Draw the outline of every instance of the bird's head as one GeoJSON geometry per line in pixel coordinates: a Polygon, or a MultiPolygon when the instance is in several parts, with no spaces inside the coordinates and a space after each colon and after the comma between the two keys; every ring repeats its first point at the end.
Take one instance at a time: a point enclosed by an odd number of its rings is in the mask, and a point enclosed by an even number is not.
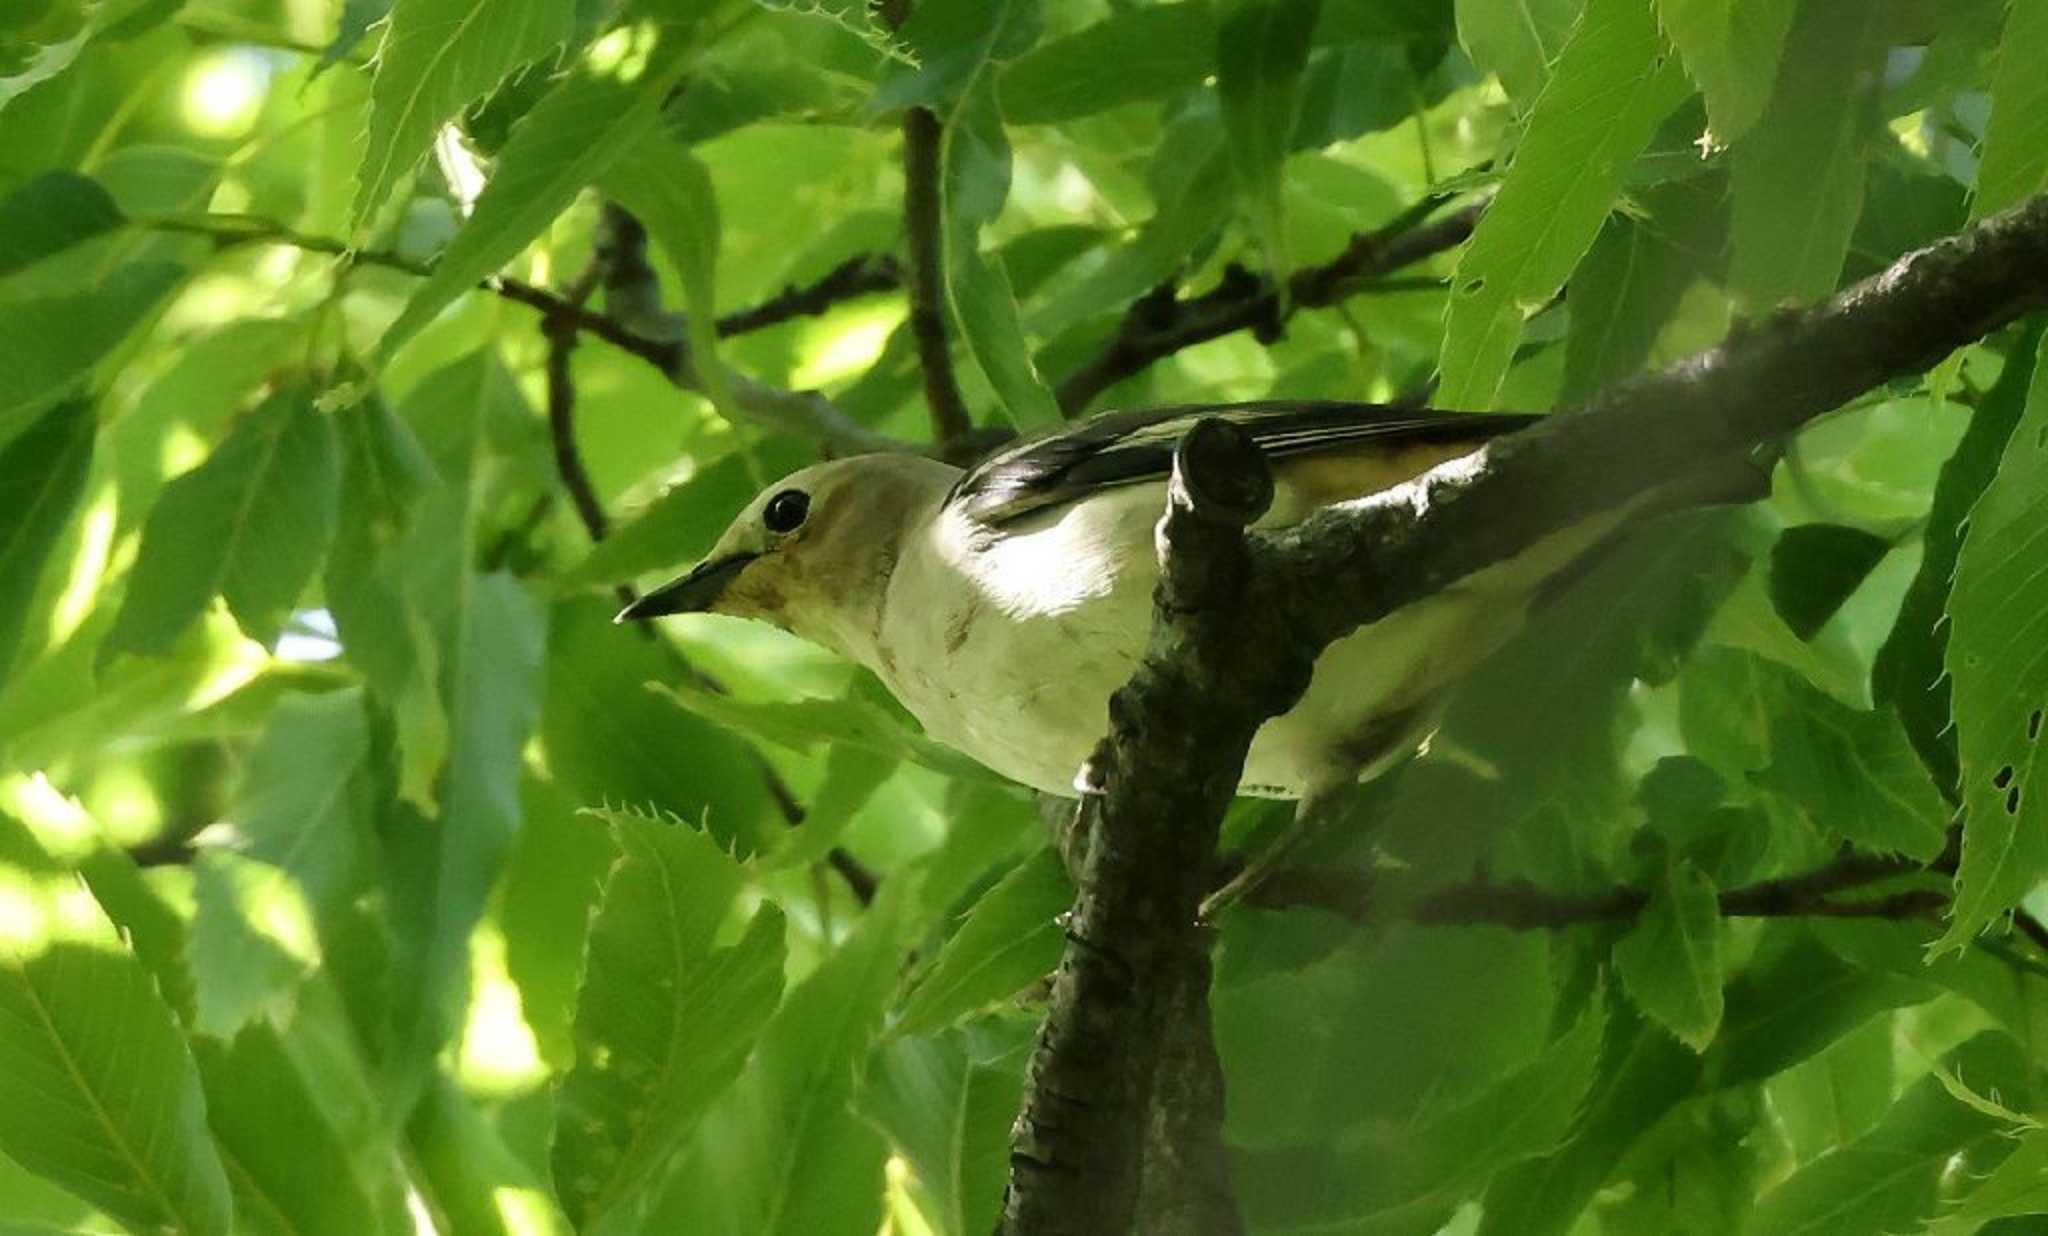
{"type": "Polygon", "coordinates": [[[837,460],[805,468],[761,490],[733,520],[707,556],[691,571],[652,590],[619,613],[619,622],[671,614],[707,612],[759,619],[861,660],[873,640],[883,594],[905,536],[936,509],[960,473],[944,463],[909,454],[876,454],[837,460]]]}

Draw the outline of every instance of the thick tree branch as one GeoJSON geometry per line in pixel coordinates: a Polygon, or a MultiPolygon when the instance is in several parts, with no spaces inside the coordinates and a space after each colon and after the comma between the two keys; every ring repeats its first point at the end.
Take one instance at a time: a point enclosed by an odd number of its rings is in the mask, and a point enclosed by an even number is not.
{"type": "Polygon", "coordinates": [[[907,108],[902,123],[904,170],[904,214],[908,261],[909,323],[918,354],[935,447],[945,457],[955,445],[967,439],[973,425],[955,374],[946,328],[943,253],[943,219],[940,188],[942,126],[937,116],[926,107],[907,108]]]}
{"type": "MultiPolygon", "coordinates": [[[[1061,408],[1070,416],[1079,415],[1103,391],[1177,351],[1247,328],[1266,341],[1277,339],[1284,327],[1280,298],[1269,280],[1233,265],[1215,290],[1189,300],[1179,300],[1174,283],[1165,284],[1131,306],[1109,345],[1098,355],[1059,383],[1056,393],[1061,408]]],[[[1395,271],[1460,244],[1469,236],[1486,203],[1472,204],[1434,222],[1424,222],[1443,200],[1430,196],[1378,230],[1357,234],[1343,252],[1328,262],[1296,271],[1288,281],[1288,309],[1332,306],[1395,271]]]]}

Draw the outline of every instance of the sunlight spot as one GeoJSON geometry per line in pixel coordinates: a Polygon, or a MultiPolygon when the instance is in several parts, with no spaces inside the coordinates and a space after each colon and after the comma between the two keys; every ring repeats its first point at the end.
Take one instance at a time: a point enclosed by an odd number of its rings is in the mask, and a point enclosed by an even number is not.
{"type": "Polygon", "coordinates": [[[138,844],[159,836],[162,825],[162,808],[153,786],[134,763],[106,765],[86,790],[90,812],[105,824],[108,834],[121,844],[138,844]]]}
{"type": "Polygon", "coordinates": [[[527,1089],[542,1081],[548,1073],[532,1031],[523,1018],[520,995],[508,972],[506,939],[496,924],[486,921],[471,936],[472,995],[460,1046],[457,1071],[464,1088],[474,1093],[508,1094],[527,1089]]]}
{"type": "Polygon", "coordinates": [[[170,426],[165,434],[160,447],[160,476],[169,479],[198,466],[208,456],[208,443],[187,424],[177,423],[170,426]]]}
{"type": "Polygon", "coordinates": [[[95,849],[99,840],[98,827],[82,805],[56,788],[41,771],[28,775],[11,775],[0,781],[0,805],[27,825],[43,848],[60,860],[69,863],[79,862],[95,849]]]}
{"type": "Polygon", "coordinates": [[[235,138],[247,133],[255,122],[269,90],[270,68],[264,58],[253,49],[233,48],[198,59],[185,77],[181,112],[187,127],[202,136],[216,138],[235,138]]]}
{"type": "Polygon", "coordinates": [[[891,333],[905,317],[903,305],[883,304],[835,316],[830,325],[815,331],[806,342],[805,357],[792,375],[791,384],[799,388],[820,386],[865,370],[879,357],[891,333]]]}
{"type": "Polygon", "coordinates": [[[53,647],[67,641],[90,614],[110,553],[116,525],[116,498],[114,486],[110,482],[93,498],[82,521],[78,544],[65,585],[52,610],[49,642],[53,647]]]}
{"type": "Polygon", "coordinates": [[[268,662],[268,654],[262,645],[245,638],[222,606],[214,605],[205,615],[203,624],[214,647],[213,665],[183,701],[185,711],[199,711],[233,694],[260,675],[268,662]]]}
{"type": "Polygon", "coordinates": [[[645,70],[656,41],[656,33],[651,24],[642,22],[615,29],[593,43],[585,55],[586,61],[594,71],[616,77],[622,81],[629,82],[636,80],[645,70]]]}
{"type": "Polygon", "coordinates": [[[544,1195],[535,1189],[501,1185],[493,1188],[492,1199],[504,1229],[511,1236],[550,1236],[562,1230],[553,1208],[544,1195]]]}
{"type": "Polygon", "coordinates": [[[0,955],[23,958],[38,954],[47,944],[49,935],[42,904],[32,884],[17,870],[0,867],[0,955]]]}

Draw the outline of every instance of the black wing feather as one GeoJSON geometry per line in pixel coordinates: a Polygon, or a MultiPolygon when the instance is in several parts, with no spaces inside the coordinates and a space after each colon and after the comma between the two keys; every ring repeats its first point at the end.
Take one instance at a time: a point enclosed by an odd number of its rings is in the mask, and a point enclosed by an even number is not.
{"type": "Polygon", "coordinates": [[[1162,478],[1170,473],[1173,447],[1189,425],[1202,416],[1222,416],[1245,431],[1271,457],[1285,457],[1353,447],[1376,440],[1394,449],[1425,444],[1476,443],[1526,426],[1540,417],[1526,414],[1493,414],[1407,408],[1343,401],[1275,401],[1223,404],[1195,404],[1109,413],[1012,444],[973,467],[955,486],[947,501],[983,525],[996,526],[1097,489],[1162,478]]]}

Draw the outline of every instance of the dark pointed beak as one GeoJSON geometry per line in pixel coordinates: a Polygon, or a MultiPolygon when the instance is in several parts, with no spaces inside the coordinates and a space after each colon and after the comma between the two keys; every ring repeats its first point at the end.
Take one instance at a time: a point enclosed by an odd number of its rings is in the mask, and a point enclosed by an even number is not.
{"type": "Polygon", "coordinates": [[[738,553],[721,558],[705,561],[683,576],[651,591],[620,611],[613,621],[620,623],[671,614],[704,612],[711,609],[728,586],[758,554],[738,553]]]}

